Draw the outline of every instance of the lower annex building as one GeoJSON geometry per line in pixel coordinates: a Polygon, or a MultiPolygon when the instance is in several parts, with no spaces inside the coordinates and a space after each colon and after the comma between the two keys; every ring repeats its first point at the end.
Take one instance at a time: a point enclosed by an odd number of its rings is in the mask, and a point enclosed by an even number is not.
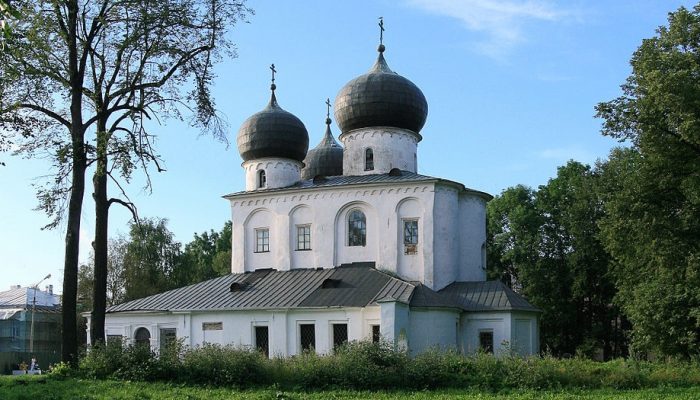
{"type": "Polygon", "coordinates": [[[345,84],[335,99],[334,115],[341,132],[338,145],[330,130],[331,118],[327,117],[325,134],[319,145],[308,151],[308,131],[299,119],[279,106],[275,95],[274,68],[271,98],[266,108],[248,118],[239,129],[237,143],[246,179],[246,190],[223,196],[230,202],[233,226],[232,274],[107,308],[106,335],[149,344],[156,350],[174,336],[191,346],[213,343],[255,347],[271,356],[290,356],[309,349],[325,354],[343,342],[359,340],[386,340],[415,353],[434,347],[457,349],[462,352],[514,350],[523,355],[539,352],[539,310],[499,281],[486,281],[486,204],[492,196],[452,181],[418,174],[417,149],[429,108],[419,87],[391,70],[384,58],[385,45],[380,45],[377,61],[369,71],[345,84]]]}

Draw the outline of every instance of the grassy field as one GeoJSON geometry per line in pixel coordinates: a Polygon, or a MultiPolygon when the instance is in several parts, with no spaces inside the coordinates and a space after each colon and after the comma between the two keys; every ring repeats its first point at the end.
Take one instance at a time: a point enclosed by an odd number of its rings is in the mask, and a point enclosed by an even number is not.
{"type": "Polygon", "coordinates": [[[273,388],[254,390],[238,391],[231,389],[178,386],[173,384],[75,379],[57,379],[45,376],[37,377],[19,377],[2,376],[0,380],[0,400],[55,400],[64,399],[77,400],[124,399],[142,399],[163,400],[178,399],[189,400],[258,399],[262,400],[341,399],[469,399],[487,400],[497,399],[534,400],[565,399],[575,400],[592,399],[617,400],[637,400],[672,399],[685,400],[700,399],[700,387],[682,388],[662,388],[638,390],[620,391],[610,389],[602,390],[530,391],[517,391],[493,393],[456,390],[444,390],[409,392],[394,391],[385,392],[326,391],[309,393],[290,391],[280,391],[273,388]]]}

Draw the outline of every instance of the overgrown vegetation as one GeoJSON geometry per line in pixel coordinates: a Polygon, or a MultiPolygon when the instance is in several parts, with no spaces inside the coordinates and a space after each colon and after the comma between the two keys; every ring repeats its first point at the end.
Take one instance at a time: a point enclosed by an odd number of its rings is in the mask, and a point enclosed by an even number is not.
{"type": "Polygon", "coordinates": [[[649,400],[653,399],[682,400],[700,397],[700,388],[662,388],[626,391],[610,389],[600,390],[570,390],[544,391],[520,390],[495,393],[467,390],[412,391],[408,390],[375,392],[338,390],[309,392],[293,390],[282,390],[274,386],[265,388],[241,391],[229,388],[209,388],[186,386],[168,383],[130,382],[109,380],[57,379],[45,376],[37,376],[17,378],[0,376],[0,390],[3,400],[64,400],[139,399],[162,400],[235,400],[240,399],[255,400],[350,399],[370,399],[384,400],[388,399],[493,400],[497,399],[524,400],[543,400],[558,399],[581,400],[585,399],[608,400],[649,400]]]}
{"type": "Polygon", "coordinates": [[[655,362],[628,360],[617,360],[603,363],[582,359],[557,359],[550,357],[521,358],[516,356],[496,357],[486,354],[467,356],[448,351],[431,351],[412,357],[401,351],[394,350],[389,344],[352,343],[330,355],[317,355],[309,352],[296,357],[267,359],[264,355],[252,349],[215,345],[187,348],[175,345],[158,356],[146,346],[125,346],[115,343],[93,349],[83,357],[77,370],[67,371],[63,369],[61,375],[74,374],[81,378],[168,382],[173,384],[200,385],[246,389],[274,386],[286,390],[390,390],[463,389],[487,391],[514,390],[607,389],[635,389],[667,386],[678,387],[700,386],[700,364],[678,361],[655,362]]]}

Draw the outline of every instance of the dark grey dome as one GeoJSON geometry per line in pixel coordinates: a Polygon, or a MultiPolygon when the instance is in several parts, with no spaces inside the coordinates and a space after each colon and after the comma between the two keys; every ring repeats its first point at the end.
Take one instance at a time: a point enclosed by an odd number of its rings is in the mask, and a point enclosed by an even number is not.
{"type": "Polygon", "coordinates": [[[286,158],[301,161],[305,158],[309,142],[308,133],[304,125],[297,117],[281,108],[277,102],[273,91],[270,102],[266,108],[248,118],[239,129],[237,137],[237,146],[243,161],[266,157],[275,157],[286,158]]]}
{"type": "Polygon", "coordinates": [[[342,88],[336,97],[334,107],[336,120],[343,133],[355,129],[376,126],[388,126],[406,129],[419,133],[426,121],[428,109],[427,102],[421,90],[409,80],[393,72],[388,66],[383,56],[384,46],[379,47],[380,52],[376,62],[369,72],[350,81],[342,88]]]}
{"type": "Polygon", "coordinates": [[[326,119],[326,131],[324,136],[320,143],[314,148],[308,151],[306,158],[304,160],[305,167],[301,170],[301,176],[302,180],[312,179],[317,176],[338,176],[343,174],[343,148],[337,143],[332,134],[330,128],[330,118],[326,119]]]}

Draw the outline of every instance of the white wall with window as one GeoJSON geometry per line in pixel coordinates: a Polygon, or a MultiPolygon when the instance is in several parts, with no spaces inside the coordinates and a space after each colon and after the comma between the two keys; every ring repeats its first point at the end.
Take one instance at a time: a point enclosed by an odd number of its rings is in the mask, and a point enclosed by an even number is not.
{"type": "Polygon", "coordinates": [[[344,145],[343,158],[343,175],[361,175],[381,173],[387,173],[393,168],[414,172],[417,172],[417,161],[416,156],[418,143],[422,138],[419,134],[405,129],[390,127],[373,127],[359,129],[342,133],[338,138],[344,145]],[[368,164],[368,149],[372,150],[371,163],[371,169],[368,164]]]}
{"type": "Polygon", "coordinates": [[[313,251],[314,247],[315,234],[313,233],[314,225],[314,216],[313,209],[304,203],[292,208],[289,214],[289,222],[288,226],[289,234],[289,242],[287,247],[290,263],[290,268],[307,268],[315,264],[313,251]]]}
{"type": "Polygon", "coordinates": [[[272,264],[274,257],[273,251],[279,251],[279,245],[275,246],[279,239],[279,236],[275,236],[276,232],[276,217],[270,210],[263,208],[258,208],[251,213],[245,221],[243,225],[245,230],[245,246],[246,262],[253,268],[265,268],[272,264]]]}
{"type": "Polygon", "coordinates": [[[246,190],[251,191],[263,189],[286,187],[300,180],[301,174],[302,163],[298,161],[289,159],[272,157],[268,158],[262,158],[245,161],[242,165],[246,175],[246,190]]]}
{"type": "Polygon", "coordinates": [[[482,246],[485,240],[485,199],[481,193],[465,191],[456,183],[437,181],[433,182],[403,182],[356,187],[320,187],[312,191],[290,189],[277,192],[239,194],[231,198],[232,221],[246,221],[242,224],[233,223],[232,272],[236,273],[273,266],[279,270],[294,268],[329,268],[346,263],[370,261],[376,263],[377,267],[397,274],[405,279],[421,281],[429,287],[438,290],[455,281],[476,281],[485,279],[482,246]],[[269,228],[269,252],[256,252],[256,229],[269,228]]]}
{"type": "Polygon", "coordinates": [[[365,202],[352,202],[344,206],[337,215],[335,219],[335,260],[332,265],[362,261],[372,261],[377,259],[377,243],[379,240],[379,230],[377,224],[377,213],[373,206],[365,202]]]}
{"type": "Polygon", "coordinates": [[[425,215],[423,205],[420,199],[413,197],[409,197],[400,201],[396,208],[397,231],[396,246],[396,253],[397,257],[396,262],[398,274],[410,280],[421,281],[425,273],[424,266],[428,260],[424,258],[424,250],[425,244],[423,232],[423,221],[430,216],[425,215]]]}

